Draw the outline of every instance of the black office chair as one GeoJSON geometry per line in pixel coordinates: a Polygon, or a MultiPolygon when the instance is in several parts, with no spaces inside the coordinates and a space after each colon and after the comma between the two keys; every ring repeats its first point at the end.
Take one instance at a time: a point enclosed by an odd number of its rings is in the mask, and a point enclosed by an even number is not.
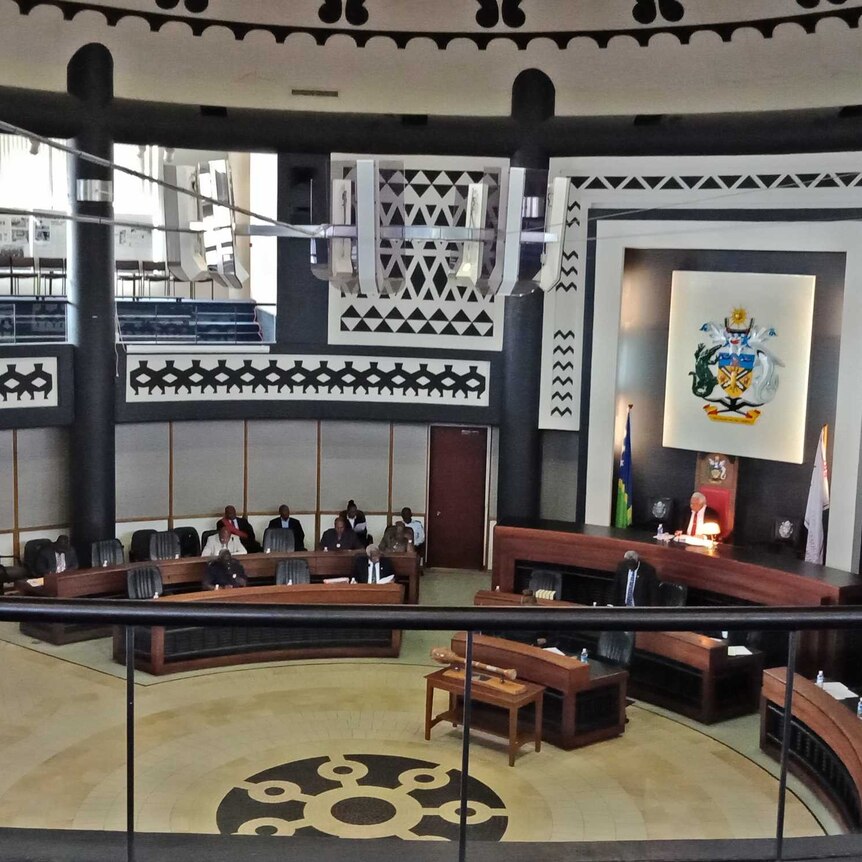
{"type": "Polygon", "coordinates": [[[133,532],[130,543],[129,558],[129,562],[143,562],[150,560],[150,539],[157,531],[153,529],[142,529],[133,532]]]}
{"type": "Polygon", "coordinates": [[[151,599],[162,594],[163,588],[163,583],[160,570],[157,566],[143,566],[130,569],[127,573],[127,594],[130,599],[151,599]]]}
{"type": "Polygon", "coordinates": [[[122,544],[117,538],[93,542],[91,546],[91,563],[93,567],[104,567],[118,565],[123,565],[125,561],[124,549],[122,544]]]}
{"type": "Polygon", "coordinates": [[[175,532],[169,530],[167,531],[155,532],[150,536],[149,555],[150,560],[163,560],[179,559],[181,555],[181,548],[179,538],[175,532]]]}
{"type": "Polygon", "coordinates": [[[29,540],[25,543],[23,555],[23,562],[25,567],[31,574],[35,574],[35,566],[36,560],[40,551],[47,546],[54,544],[50,538],[41,537],[29,540]]]}
{"type": "Polygon", "coordinates": [[[310,584],[310,572],[307,560],[303,559],[287,559],[279,561],[276,570],[276,585],[285,585],[289,582],[293,584],[310,584]]]}
{"type": "Polygon", "coordinates": [[[295,549],[295,538],[292,530],[281,528],[267,528],[264,533],[263,540],[263,553],[278,553],[293,552],[295,549]]]}
{"type": "Polygon", "coordinates": [[[631,662],[634,646],[635,636],[633,632],[617,631],[605,631],[600,634],[595,654],[596,658],[627,668],[631,662]]]}
{"type": "Polygon", "coordinates": [[[538,590],[549,590],[554,592],[553,598],[557,600],[561,600],[562,588],[562,573],[550,570],[536,569],[531,574],[529,584],[529,589],[534,593],[538,590]]]}
{"type": "Polygon", "coordinates": [[[198,532],[194,527],[186,526],[174,527],[173,531],[177,536],[180,542],[180,552],[182,557],[196,557],[201,555],[201,541],[198,532]]]}
{"type": "Polygon", "coordinates": [[[659,605],[666,607],[682,607],[686,606],[688,589],[687,585],[666,581],[662,581],[659,585],[659,605]]]}

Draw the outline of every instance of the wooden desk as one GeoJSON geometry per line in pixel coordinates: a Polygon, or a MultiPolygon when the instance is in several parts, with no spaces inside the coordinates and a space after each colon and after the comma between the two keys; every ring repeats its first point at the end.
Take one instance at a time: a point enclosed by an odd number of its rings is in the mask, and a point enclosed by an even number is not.
{"type": "MultiPolygon", "coordinates": [[[[567,750],[621,735],[625,729],[626,688],[628,672],[595,660],[586,665],[577,659],[552,653],[535,647],[496,637],[474,635],[473,660],[518,670],[518,680],[527,680],[546,687],[543,703],[543,739],[567,750]]],[[[466,652],[466,635],[462,631],[452,638],[451,649],[462,657],[466,652]]]]}
{"type": "MultiPolygon", "coordinates": [[[[862,721],[855,715],[856,700],[849,703],[837,700],[818,687],[810,679],[794,674],[789,766],[791,770],[814,789],[822,800],[838,817],[849,831],[859,830],[862,825],[862,721]]],[[[774,757],[780,757],[786,683],[786,667],[765,670],[762,677],[761,720],[761,748],[774,757]]]]}
{"type": "MultiPolygon", "coordinates": [[[[396,657],[400,654],[401,630],[371,631],[328,628],[323,620],[320,626],[310,629],[291,629],[283,627],[156,626],[135,628],[135,667],[155,675],[219,666],[291,659],[346,657],[396,657]]],[[[254,604],[291,605],[301,604],[342,605],[402,604],[403,587],[393,583],[379,585],[362,584],[269,586],[229,589],[160,597],[156,602],[183,603],[254,604]]],[[[115,661],[125,664],[125,642],[123,629],[114,628],[113,655],[115,661]]]]}
{"type": "MultiPolygon", "coordinates": [[[[544,686],[518,680],[524,690],[517,693],[510,693],[484,685],[474,680],[471,690],[471,700],[505,710],[508,714],[507,730],[503,733],[495,722],[486,720],[476,709],[471,711],[471,726],[508,739],[509,766],[514,766],[516,752],[532,739],[537,753],[541,751],[542,703],[544,686]],[[519,729],[519,713],[521,708],[534,705],[535,714],[531,736],[523,735],[519,729]]],[[[432,726],[444,721],[450,721],[456,728],[463,720],[464,680],[447,677],[445,668],[426,675],[425,739],[429,740],[432,726]],[[434,691],[439,689],[449,694],[449,708],[432,718],[434,691]]]]}
{"type": "MultiPolygon", "coordinates": [[[[753,550],[720,545],[714,550],[657,543],[650,535],[637,531],[555,522],[513,522],[495,527],[492,586],[517,594],[527,586],[530,569],[549,565],[563,571],[563,599],[589,605],[594,601],[603,602],[612,573],[626,550],[633,548],[655,568],[659,577],[689,586],[689,606],[745,604],[804,606],[838,604],[862,604],[862,577],[856,574],[753,550]]],[[[820,667],[837,678],[853,680],[859,677],[855,655],[862,646],[862,638],[857,632],[804,632],[800,638],[799,667],[807,675],[814,675],[820,667]]]]}
{"type": "MultiPolygon", "coordinates": [[[[710,724],[757,711],[759,702],[763,655],[755,650],[752,655],[728,656],[728,642],[689,632],[636,632],[635,637],[635,650],[629,670],[628,695],[668,708],[706,724],[710,724]]],[[[571,607],[585,607],[576,603],[539,599],[536,605],[523,605],[521,595],[499,591],[478,591],[473,599],[476,606],[571,607]]],[[[597,646],[598,632],[584,631],[563,633],[546,632],[536,633],[576,656],[585,645],[592,654],[597,646]]]]}
{"type": "MultiPolygon", "coordinates": [[[[60,574],[52,573],[46,575],[42,587],[32,587],[25,581],[16,582],[17,589],[24,595],[66,598],[107,597],[125,598],[127,594],[127,573],[129,569],[153,564],[160,569],[166,593],[174,594],[199,590],[209,558],[186,557],[181,559],[77,570],[60,574]]],[[[237,558],[243,566],[250,584],[274,584],[276,566],[281,559],[304,559],[308,562],[312,581],[320,582],[326,578],[350,576],[354,560],[358,553],[354,551],[324,552],[303,552],[241,555],[237,558]]],[[[111,635],[111,628],[87,626],[70,626],[58,623],[21,623],[21,632],[56,645],[111,635]]],[[[386,554],[393,564],[397,583],[404,586],[407,604],[418,604],[420,575],[419,558],[413,551],[386,554]]]]}

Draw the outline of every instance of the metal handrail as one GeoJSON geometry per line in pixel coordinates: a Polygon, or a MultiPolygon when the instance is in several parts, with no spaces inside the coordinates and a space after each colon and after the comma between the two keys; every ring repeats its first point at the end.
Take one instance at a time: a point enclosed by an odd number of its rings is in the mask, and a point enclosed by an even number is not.
{"type": "Polygon", "coordinates": [[[107,623],[131,625],[276,625],[314,627],[324,616],[328,625],[360,629],[385,626],[407,630],[527,630],[552,627],[561,631],[583,629],[674,631],[745,629],[789,631],[847,628],[862,624],[862,606],[833,606],[812,608],[786,607],[751,608],[747,607],[628,608],[622,607],[565,608],[522,606],[502,609],[494,607],[429,607],[406,605],[304,605],[300,606],[220,604],[208,601],[207,606],[162,600],[158,603],[117,599],[22,599],[15,597],[0,602],[0,621],[30,621],[45,620],[74,623],[107,623]]]}

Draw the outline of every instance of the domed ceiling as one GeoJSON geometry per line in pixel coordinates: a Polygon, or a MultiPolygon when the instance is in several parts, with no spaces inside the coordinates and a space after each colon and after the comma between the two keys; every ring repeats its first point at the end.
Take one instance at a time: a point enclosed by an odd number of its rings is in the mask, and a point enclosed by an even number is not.
{"type": "Polygon", "coordinates": [[[63,90],[65,64],[76,48],[88,41],[103,41],[115,56],[118,96],[209,104],[330,110],[368,110],[401,113],[507,113],[512,78],[525,67],[542,67],[558,86],[558,114],[662,113],[808,107],[862,102],[861,0],[439,0],[34,0],[0,0],[0,54],[5,84],[63,90]]]}

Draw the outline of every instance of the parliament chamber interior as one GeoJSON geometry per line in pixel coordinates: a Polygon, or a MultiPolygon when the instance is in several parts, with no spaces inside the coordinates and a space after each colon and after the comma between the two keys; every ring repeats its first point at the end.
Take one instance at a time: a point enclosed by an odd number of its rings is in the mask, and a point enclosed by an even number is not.
{"type": "Polygon", "coordinates": [[[395,860],[427,860],[798,860],[862,858],[862,386],[862,0],[291,0],[0,0],[0,862],[187,858],[395,860]]]}

